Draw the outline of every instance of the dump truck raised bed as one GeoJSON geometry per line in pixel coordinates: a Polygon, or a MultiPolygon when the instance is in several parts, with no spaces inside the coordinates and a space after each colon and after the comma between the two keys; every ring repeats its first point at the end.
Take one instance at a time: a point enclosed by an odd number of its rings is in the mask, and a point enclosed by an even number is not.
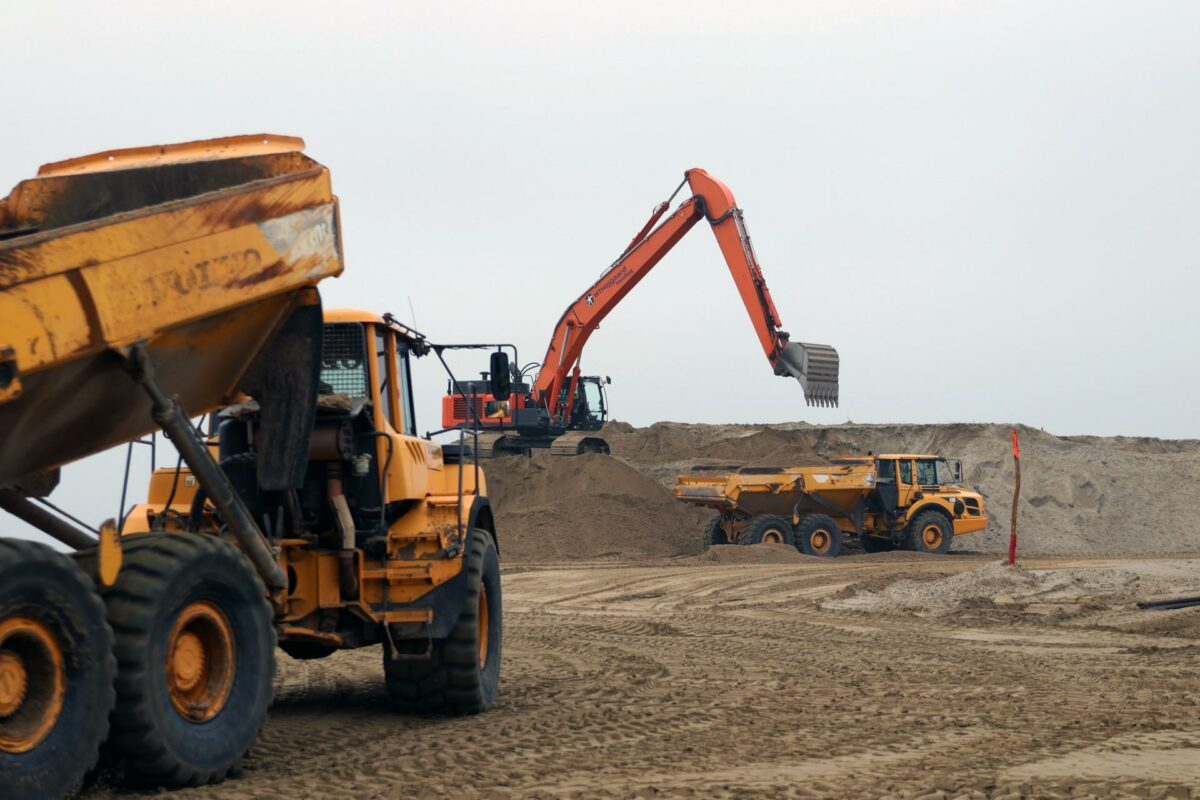
{"type": "Polygon", "coordinates": [[[987,528],[982,495],[961,486],[961,462],[927,454],[887,454],[833,458],[829,464],[793,467],[757,466],[708,466],[678,477],[673,492],[681,502],[712,508],[718,514],[704,527],[703,545],[780,543],[793,544],[805,554],[826,557],[839,556],[846,538],[855,538],[867,552],[899,548],[935,553],[947,553],[955,536],[987,528]]]}
{"type": "Polygon", "coordinates": [[[254,743],[270,704],[277,638],[301,658],[383,641],[388,690],[399,707],[471,713],[491,705],[498,680],[501,614],[495,533],[479,467],[415,436],[406,358],[423,347],[422,338],[376,315],[352,312],[324,319],[316,284],[342,270],[337,204],[326,168],[304,155],[298,138],[253,136],[101,153],[44,167],[0,202],[0,506],[71,548],[69,555],[26,540],[0,538],[0,794],[11,800],[59,797],[71,791],[96,762],[102,742],[131,780],[152,785],[195,785],[222,780],[254,743]],[[144,507],[120,535],[112,519],[91,532],[52,513],[38,501],[53,489],[61,465],[162,429],[179,451],[198,512],[190,517],[144,507]],[[222,407],[220,440],[203,441],[189,419],[222,407]]]}

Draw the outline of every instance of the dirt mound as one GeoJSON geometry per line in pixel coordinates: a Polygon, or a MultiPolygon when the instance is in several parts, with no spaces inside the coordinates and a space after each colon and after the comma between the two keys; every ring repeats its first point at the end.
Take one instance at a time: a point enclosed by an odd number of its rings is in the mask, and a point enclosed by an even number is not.
{"type": "MultiPolygon", "coordinates": [[[[489,486],[501,529],[501,546],[507,563],[569,559],[666,557],[699,553],[699,531],[711,514],[676,502],[669,491],[677,475],[699,465],[798,465],[824,462],[835,455],[874,452],[930,452],[963,459],[966,483],[984,494],[990,523],[988,530],[956,539],[955,550],[1001,553],[1007,548],[1013,478],[1009,425],[988,424],[815,426],[802,423],[775,425],[705,425],[662,422],[643,429],[615,421],[604,429],[614,455],[564,458],[537,452],[534,458],[501,458],[488,465],[489,486]]],[[[1019,510],[1022,554],[1110,555],[1184,553],[1200,549],[1200,526],[1187,499],[1200,496],[1200,442],[1120,437],[1058,436],[1021,426],[1023,486],[1019,510]]]]}
{"type": "MultiPolygon", "coordinates": [[[[1058,436],[1020,425],[1023,483],[1019,512],[1022,552],[1029,554],[1134,554],[1191,552],[1200,547],[1200,530],[1192,504],[1180,500],[1200,496],[1200,440],[1173,441],[1128,437],[1058,436]]],[[[802,465],[841,454],[876,452],[929,452],[963,459],[966,483],[984,494],[990,523],[988,530],[956,540],[955,549],[1002,553],[1006,547],[1010,521],[1013,468],[1008,425],[970,423],[935,425],[858,425],[816,426],[803,423],[772,425],[706,425],[663,422],[639,430],[622,423],[605,429],[615,455],[667,487],[673,484],[676,475],[698,465],[802,465]]]]}
{"type": "Polygon", "coordinates": [[[1195,561],[1179,560],[1158,562],[1129,561],[1118,566],[1054,569],[1029,569],[1007,566],[1002,560],[974,570],[929,581],[900,580],[877,590],[862,590],[850,597],[831,600],[821,604],[823,608],[874,612],[903,611],[927,612],[936,615],[953,613],[967,605],[981,601],[999,605],[1022,605],[1033,603],[1097,602],[1106,604],[1133,603],[1139,600],[1190,593],[1200,589],[1200,577],[1195,576],[1195,561]]]}
{"type": "Polygon", "coordinates": [[[495,459],[487,465],[488,490],[498,524],[501,551],[506,562],[539,562],[556,560],[690,555],[700,552],[701,528],[710,515],[677,502],[666,488],[632,467],[608,456],[590,455],[566,458],[537,453],[533,458],[509,457],[495,459]]]}
{"type": "Polygon", "coordinates": [[[705,563],[750,564],[781,564],[801,562],[807,559],[793,545],[765,543],[751,546],[735,545],[715,545],[696,557],[696,561],[705,563]]]}

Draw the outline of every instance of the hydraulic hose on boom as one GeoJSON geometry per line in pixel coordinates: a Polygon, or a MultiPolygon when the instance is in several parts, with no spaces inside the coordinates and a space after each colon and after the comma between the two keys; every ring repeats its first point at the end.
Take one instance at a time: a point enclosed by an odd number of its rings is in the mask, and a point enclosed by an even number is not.
{"type": "Polygon", "coordinates": [[[837,406],[839,356],[832,346],[791,341],[788,332],[781,330],[781,321],[764,279],[741,213],[729,188],[700,168],[687,170],[685,178],[671,198],[657,205],[648,221],[617,260],[582,295],[567,308],[557,324],[531,394],[550,413],[551,420],[569,422],[579,373],[578,362],[588,338],[607,315],[701,218],[708,219],[774,374],[799,380],[808,405],[837,406]],[[659,225],[673,199],[686,182],[693,195],[659,225]]]}

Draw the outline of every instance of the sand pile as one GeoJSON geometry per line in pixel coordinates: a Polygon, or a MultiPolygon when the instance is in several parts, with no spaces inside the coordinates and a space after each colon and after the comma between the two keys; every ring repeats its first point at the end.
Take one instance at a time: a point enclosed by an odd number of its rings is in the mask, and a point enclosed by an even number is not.
{"type": "MultiPolygon", "coordinates": [[[[930,452],[963,459],[966,483],[984,495],[991,524],[987,530],[955,540],[955,550],[1000,553],[1007,548],[1013,477],[1009,426],[991,424],[814,426],[801,423],[778,425],[711,425],[660,423],[640,429],[616,421],[603,432],[613,448],[613,456],[499,458],[488,466],[490,490],[501,527],[501,545],[507,562],[589,558],[640,558],[698,554],[701,529],[710,513],[677,503],[669,492],[677,475],[701,464],[785,466],[823,462],[838,454],[877,452],[930,452]]],[[[1115,555],[1184,553],[1200,551],[1200,517],[1195,504],[1200,495],[1200,442],[1112,437],[1061,437],[1022,426],[1021,552],[1025,554],[1115,555]]]]}
{"type": "MultiPolygon", "coordinates": [[[[1200,548],[1200,520],[1195,503],[1200,496],[1200,441],[1117,437],[1061,437],[1021,426],[1023,488],[1019,512],[1023,552],[1030,554],[1129,554],[1193,552],[1200,548]]],[[[992,424],[811,426],[803,423],[776,425],[701,425],[663,422],[641,429],[615,422],[604,430],[615,455],[665,486],[672,485],[677,474],[699,464],[788,465],[816,463],[838,454],[876,452],[930,452],[963,459],[966,483],[985,495],[990,529],[956,541],[956,549],[1001,553],[1007,547],[1013,479],[1009,426],[992,424]]]]}
{"type": "Polygon", "coordinates": [[[695,558],[697,562],[706,563],[747,564],[780,564],[795,563],[811,560],[803,555],[793,545],[765,543],[751,546],[733,545],[715,545],[695,558]]]}
{"type": "Polygon", "coordinates": [[[821,604],[823,608],[874,612],[913,611],[936,615],[953,613],[968,605],[983,601],[999,605],[1025,605],[1031,603],[1068,603],[1101,602],[1108,605],[1145,599],[1186,595],[1200,590],[1200,577],[1195,560],[1158,563],[1130,562],[1121,566],[1078,569],[1026,569],[1019,566],[1010,569],[1002,560],[981,568],[930,581],[900,580],[878,590],[862,590],[850,597],[831,600],[821,604]]]}
{"type": "Polygon", "coordinates": [[[701,530],[710,515],[677,502],[667,489],[623,462],[606,456],[593,455],[565,458],[537,452],[534,457],[500,457],[487,464],[488,491],[497,519],[502,557],[508,563],[576,559],[660,557],[694,554],[700,552],[701,530]]]}

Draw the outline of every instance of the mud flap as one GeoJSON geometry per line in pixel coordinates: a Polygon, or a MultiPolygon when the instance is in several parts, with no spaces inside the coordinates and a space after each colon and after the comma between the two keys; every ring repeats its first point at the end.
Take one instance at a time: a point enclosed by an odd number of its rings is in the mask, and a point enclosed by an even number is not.
{"type": "Polygon", "coordinates": [[[323,326],[322,308],[316,291],[310,291],[305,303],[294,310],[272,339],[259,353],[243,379],[241,389],[258,401],[261,411],[255,430],[257,481],[263,491],[280,491],[299,487],[303,484],[316,412],[316,399],[319,388],[323,326]]]}

